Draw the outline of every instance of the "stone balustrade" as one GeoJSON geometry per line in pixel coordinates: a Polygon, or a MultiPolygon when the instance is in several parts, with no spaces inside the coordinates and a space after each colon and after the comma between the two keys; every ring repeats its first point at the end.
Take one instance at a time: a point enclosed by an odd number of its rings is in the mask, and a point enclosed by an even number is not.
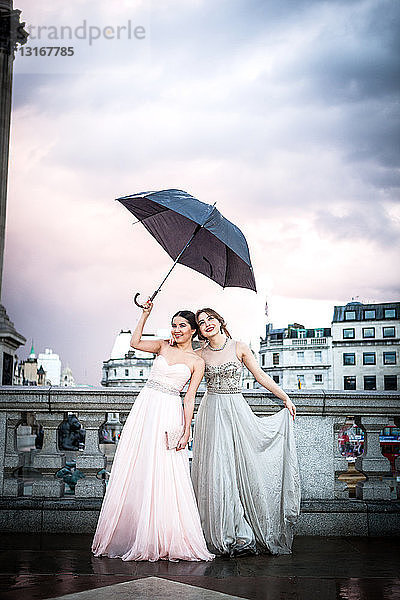
{"type": "MultiPolygon", "coordinates": [[[[58,388],[2,387],[0,391],[0,529],[24,528],[28,517],[35,523],[35,511],[41,512],[40,527],[58,531],[67,526],[73,530],[90,530],[94,527],[104,491],[104,479],[97,474],[105,467],[105,457],[99,446],[99,428],[106,422],[108,413],[119,413],[121,423],[125,421],[138,392],[127,388],[86,389],[58,388]],[[71,452],[64,452],[58,448],[58,428],[68,413],[75,414],[86,431],[85,449],[73,453],[77,467],[85,476],[76,483],[75,496],[66,496],[65,483],[55,475],[71,457],[71,452]],[[23,451],[17,446],[18,428],[32,422],[33,419],[44,427],[43,447],[39,450],[23,451]],[[25,492],[21,475],[27,467],[35,475],[28,497],[25,492]]],[[[303,510],[299,527],[299,533],[371,533],[372,514],[376,517],[374,523],[381,533],[399,531],[399,503],[397,499],[396,480],[390,472],[390,462],[382,455],[379,440],[379,433],[383,428],[400,422],[399,393],[393,392],[334,391],[303,390],[289,392],[298,409],[295,427],[302,488],[303,510]],[[356,469],[365,475],[357,484],[355,499],[349,497],[349,486],[339,476],[347,471],[348,462],[339,452],[338,433],[349,421],[355,423],[364,430],[364,453],[356,460],[356,469]]],[[[244,395],[253,412],[260,417],[272,414],[282,408],[279,401],[263,390],[245,390],[244,395]]],[[[197,407],[202,394],[198,394],[197,407]]]]}

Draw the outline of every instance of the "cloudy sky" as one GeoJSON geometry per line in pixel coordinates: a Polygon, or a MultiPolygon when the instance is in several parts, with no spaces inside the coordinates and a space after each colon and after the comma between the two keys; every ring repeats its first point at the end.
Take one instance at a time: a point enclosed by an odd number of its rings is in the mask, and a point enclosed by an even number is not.
{"type": "Polygon", "coordinates": [[[75,56],[16,56],[3,301],[18,330],[29,340],[19,355],[26,357],[33,337],[37,353],[50,346],[72,369],[77,382],[99,385],[102,361],[108,359],[117,331],[133,327],[139,313],[131,299],[135,292],[151,293],[171,263],[161,248],[114,198],[149,189],[180,188],[219,208],[227,218],[239,225],[248,239],[259,293],[236,289],[221,290],[215,283],[179,265],[158,297],[147,331],[168,326],[169,316],[178,309],[212,305],[225,314],[234,336],[256,344],[265,327],[264,304],[268,298],[270,320],[278,327],[296,321],[311,327],[329,326],[334,306],[352,299],[381,302],[399,300],[399,94],[399,3],[394,0],[131,0],[73,0],[69,1],[20,0],[14,3],[31,29],[30,46],[72,46],[75,56]]]}

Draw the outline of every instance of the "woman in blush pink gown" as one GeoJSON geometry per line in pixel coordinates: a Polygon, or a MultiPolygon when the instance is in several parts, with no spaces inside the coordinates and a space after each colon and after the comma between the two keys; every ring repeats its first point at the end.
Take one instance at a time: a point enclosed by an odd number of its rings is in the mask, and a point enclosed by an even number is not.
{"type": "Polygon", "coordinates": [[[187,446],[194,407],[195,395],[204,372],[204,361],[192,350],[192,337],[198,332],[194,314],[189,311],[179,311],[172,319],[171,341],[142,341],[141,337],[144,325],[152,309],[152,302],[147,302],[131,340],[131,346],[136,349],[157,354],[148,381],[139,394],[125,424],[118,444],[106,493],[103,502],[92,546],[94,555],[126,560],[169,560],[208,561],[214,558],[206,547],[190,476],[187,446]],[[173,432],[178,430],[179,443],[175,449],[167,449],[166,432],[173,432]],[[189,380],[189,385],[185,396],[183,409],[180,392],[189,380]]]}

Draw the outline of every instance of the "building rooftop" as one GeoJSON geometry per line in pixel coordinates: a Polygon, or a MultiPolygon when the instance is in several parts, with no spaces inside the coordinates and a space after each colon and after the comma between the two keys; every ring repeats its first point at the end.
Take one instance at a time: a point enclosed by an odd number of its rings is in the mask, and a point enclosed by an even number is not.
{"type": "Polygon", "coordinates": [[[400,313],[400,302],[375,303],[365,304],[358,302],[351,302],[343,306],[335,306],[332,323],[338,322],[384,320],[388,320],[399,319],[400,313]]]}
{"type": "MultiPolygon", "coordinates": [[[[124,359],[128,353],[133,351],[132,347],[130,345],[132,334],[131,330],[121,330],[119,334],[117,335],[111,352],[110,359],[115,360],[124,359]]],[[[157,334],[143,334],[141,338],[152,340],[168,338],[168,331],[164,330],[157,330],[157,334]]],[[[152,358],[153,354],[138,350],[134,350],[134,354],[136,358],[152,358]]]]}
{"type": "Polygon", "coordinates": [[[296,324],[290,324],[285,328],[278,328],[276,329],[272,328],[272,324],[266,324],[266,337],[265,339],[269,338],[272,340],[282,340],[286,338],[295,338],[299,337],[299,331],[303,332],[302,333],[301,337],[312,338],[316,336],[316,330],[319,336],[323,337],[327,337],[331,336],[331,329],[322,327],[310,328],[305,328],[303,325],[295,323],[296,324]]]}

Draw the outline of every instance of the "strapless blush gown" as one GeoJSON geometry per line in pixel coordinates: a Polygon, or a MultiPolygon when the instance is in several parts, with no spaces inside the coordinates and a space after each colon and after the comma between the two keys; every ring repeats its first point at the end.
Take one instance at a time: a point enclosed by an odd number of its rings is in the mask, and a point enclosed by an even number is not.
{"type": "Polygon", "coordinates": [[[139,394],[125,424],[118,444],[106,493],[103,502],[92,546],[94,555],[126,560],[169,560],[208,561],[214,558],[206,547],[190,476],[187,449],[179,451],[166,449],[165,430],[184,423],[182,403],[179,393],[190,377],[190,368],[184,364],[169,365],[164,356],[157,356],[148,381],[139,394]]]}

